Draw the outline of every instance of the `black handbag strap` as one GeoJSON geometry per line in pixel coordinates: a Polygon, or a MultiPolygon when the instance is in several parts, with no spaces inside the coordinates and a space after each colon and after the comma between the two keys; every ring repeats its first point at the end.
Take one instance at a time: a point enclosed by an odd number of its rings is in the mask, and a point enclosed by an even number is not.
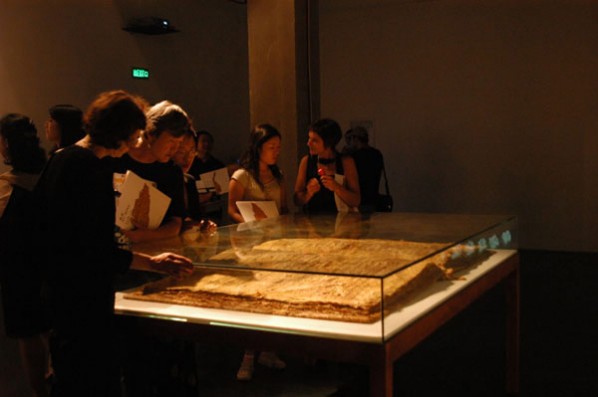
{"type": "Polygon", "coordinates": [[[388,181],[385,169],[384,160],[383,158],[382,161],[382,172],[384,177],[384,181],[385,187],[386,195],[390,195],[388,181]]]}

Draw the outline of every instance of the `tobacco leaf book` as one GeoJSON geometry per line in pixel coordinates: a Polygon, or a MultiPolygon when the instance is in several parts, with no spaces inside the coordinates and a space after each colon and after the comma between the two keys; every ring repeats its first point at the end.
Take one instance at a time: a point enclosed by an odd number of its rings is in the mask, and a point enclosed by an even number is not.
{"type": "Polygon", "coordinates": [[[370,323],[380,320],[383,314],[400,310],[418,299],[448,287],[455,279],[455,271],[480,264],[491,255],[492,251],[482,251],[477,247],[456,246],[448,248],[451,243],[430,243],[398,240],[319,238],[294,238],[269,240],[247,249],[236,247],[224,250],[208,259],[209,266],[196,266],[192,275],[181,280],[170,279],[148,284],[126,294],[124,298],[191,306],[278,315],[364,323],[370,323]]]}

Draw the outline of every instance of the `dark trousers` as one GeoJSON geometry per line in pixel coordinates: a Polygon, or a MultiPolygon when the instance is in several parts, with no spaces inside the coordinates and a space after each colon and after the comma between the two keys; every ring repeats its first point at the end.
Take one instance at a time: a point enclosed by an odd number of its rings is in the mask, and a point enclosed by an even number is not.
{"type": "Polygon", "coordinates": [[[55,377],[51,393],[52,397],[68,397],[75,396],[98,397],[120,397],[121,395],[119,359],[117,353],[115,338],[111,331],[101,332],[80,332],[75,335],[68,335],[53,332],[50,338],[50,346],[53,368],[55,377]]]}

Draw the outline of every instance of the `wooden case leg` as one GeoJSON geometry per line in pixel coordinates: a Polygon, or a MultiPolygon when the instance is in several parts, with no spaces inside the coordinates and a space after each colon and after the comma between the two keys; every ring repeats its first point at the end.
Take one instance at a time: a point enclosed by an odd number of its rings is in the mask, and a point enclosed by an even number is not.
{"type": "Polygon", "coordinates": [[[506,390],[508,395],[515,396],[519,394],[520,344],[520,310],[519,306],[520,292],[520,288],[519,266],[506,278],[506,311],[507,315],[506,324],[506,390]]]}
{"type": "Polygon", "coordinates": [[[387,353],[385,351],[369,366],[370,392],[370,397],[393,397],[393,362],[387,353]]]}

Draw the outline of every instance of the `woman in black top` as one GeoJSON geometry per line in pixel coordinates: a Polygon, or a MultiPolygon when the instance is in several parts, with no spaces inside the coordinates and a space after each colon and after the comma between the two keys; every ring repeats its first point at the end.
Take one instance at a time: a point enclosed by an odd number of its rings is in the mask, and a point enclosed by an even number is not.
{"type": "Polygon", "coordinates": [[[213,222],[204,218],[200,205],[200,200],[196,185],[196,181],[194,177],[188,173],[194,158],[197,136],[194,130],[191,127],[185,134],[183,140],[172,158],[173,163],[179,167],[183,173],[184,177],[185,204],[186,212],[185,222],[183,225],[183,230],[193,226],[198,226],[201,231],[212,231],[218,226],[213,222]]]}
{"type": "Polygon", "coordinates": [[[47,396],[45,377],[48,367],[47,331],[50,327],[48,318],[43,307],[41,294],[42,282],[39,264],[33,256],[30,242],[31,224],[33,208],[32,199],[32,190],[45,163],[45,154],[39,143],[36,127],[27,116],[12,113],[0,118],[0,152],[6,164],[11,165],[11,170],[0,175],[0,280],[5,329],[7,336],[17,339],[24,368],[34,395],[38,397],[47,396]]]}
{"type": "Polygon", "coordinates": [[[197,130],[196,153],[191,166],[188,172],[191,175],[197,180],[199,180],[201,174],[220,169],[225,167],[225,164],[216,158],[211,154],[214,143],[214,138],[212,134],[205,130],[197,130]]]}
{"type": "Polygon", "coordinates": [[[342,136],[342,132],[338,123],[330,119],[322,119],[313,123],[310,127],[307,145],[309,149],[309,155],[304,156],[300,163],[296,182],[294,198],[296,205],[302,206],[304,211],[311,214],[316,213],[335,213],[339,210],[334,196],[351,209],[358,206],[360,201],[360,194],[357,171],[354,160],[349,156],[342,156],[335,149],[342,136]]]}
{"type": "Polygon", "coordinates": [[[74,145],[57,152],[49,162],[36,187],[36,192],[40,200],[41,241],[45,243],[40,249],[46,256],[48,284],[50,288],[54,328],[50,343],[56,382],[53,389],[54,396],[120,396],[120,376],[115,345],[113,280],[116,274],[132,268],[182,276],[192,272],[191,260],[178,255],[165,253],[152,257],[118,248],[114,238],[115,205],[110,164],[104,160],[109,157],[119,157],[137,144],[140,132],[145,126],[144,101],[123,91],[112,91],[100,95],[89,107],[84,118],[87,136],[74,145]]]}
{"type": "Polygon", "coordinates": [[[55,145],[51,150],[51,154],[60,149],[72,145],[81,139],[86,135],[83,130],[82,121],[83,112],[78,108],[69,104],[53,105],[49,110],[49,117],[45,125],[46,139],[55,145]]]}

